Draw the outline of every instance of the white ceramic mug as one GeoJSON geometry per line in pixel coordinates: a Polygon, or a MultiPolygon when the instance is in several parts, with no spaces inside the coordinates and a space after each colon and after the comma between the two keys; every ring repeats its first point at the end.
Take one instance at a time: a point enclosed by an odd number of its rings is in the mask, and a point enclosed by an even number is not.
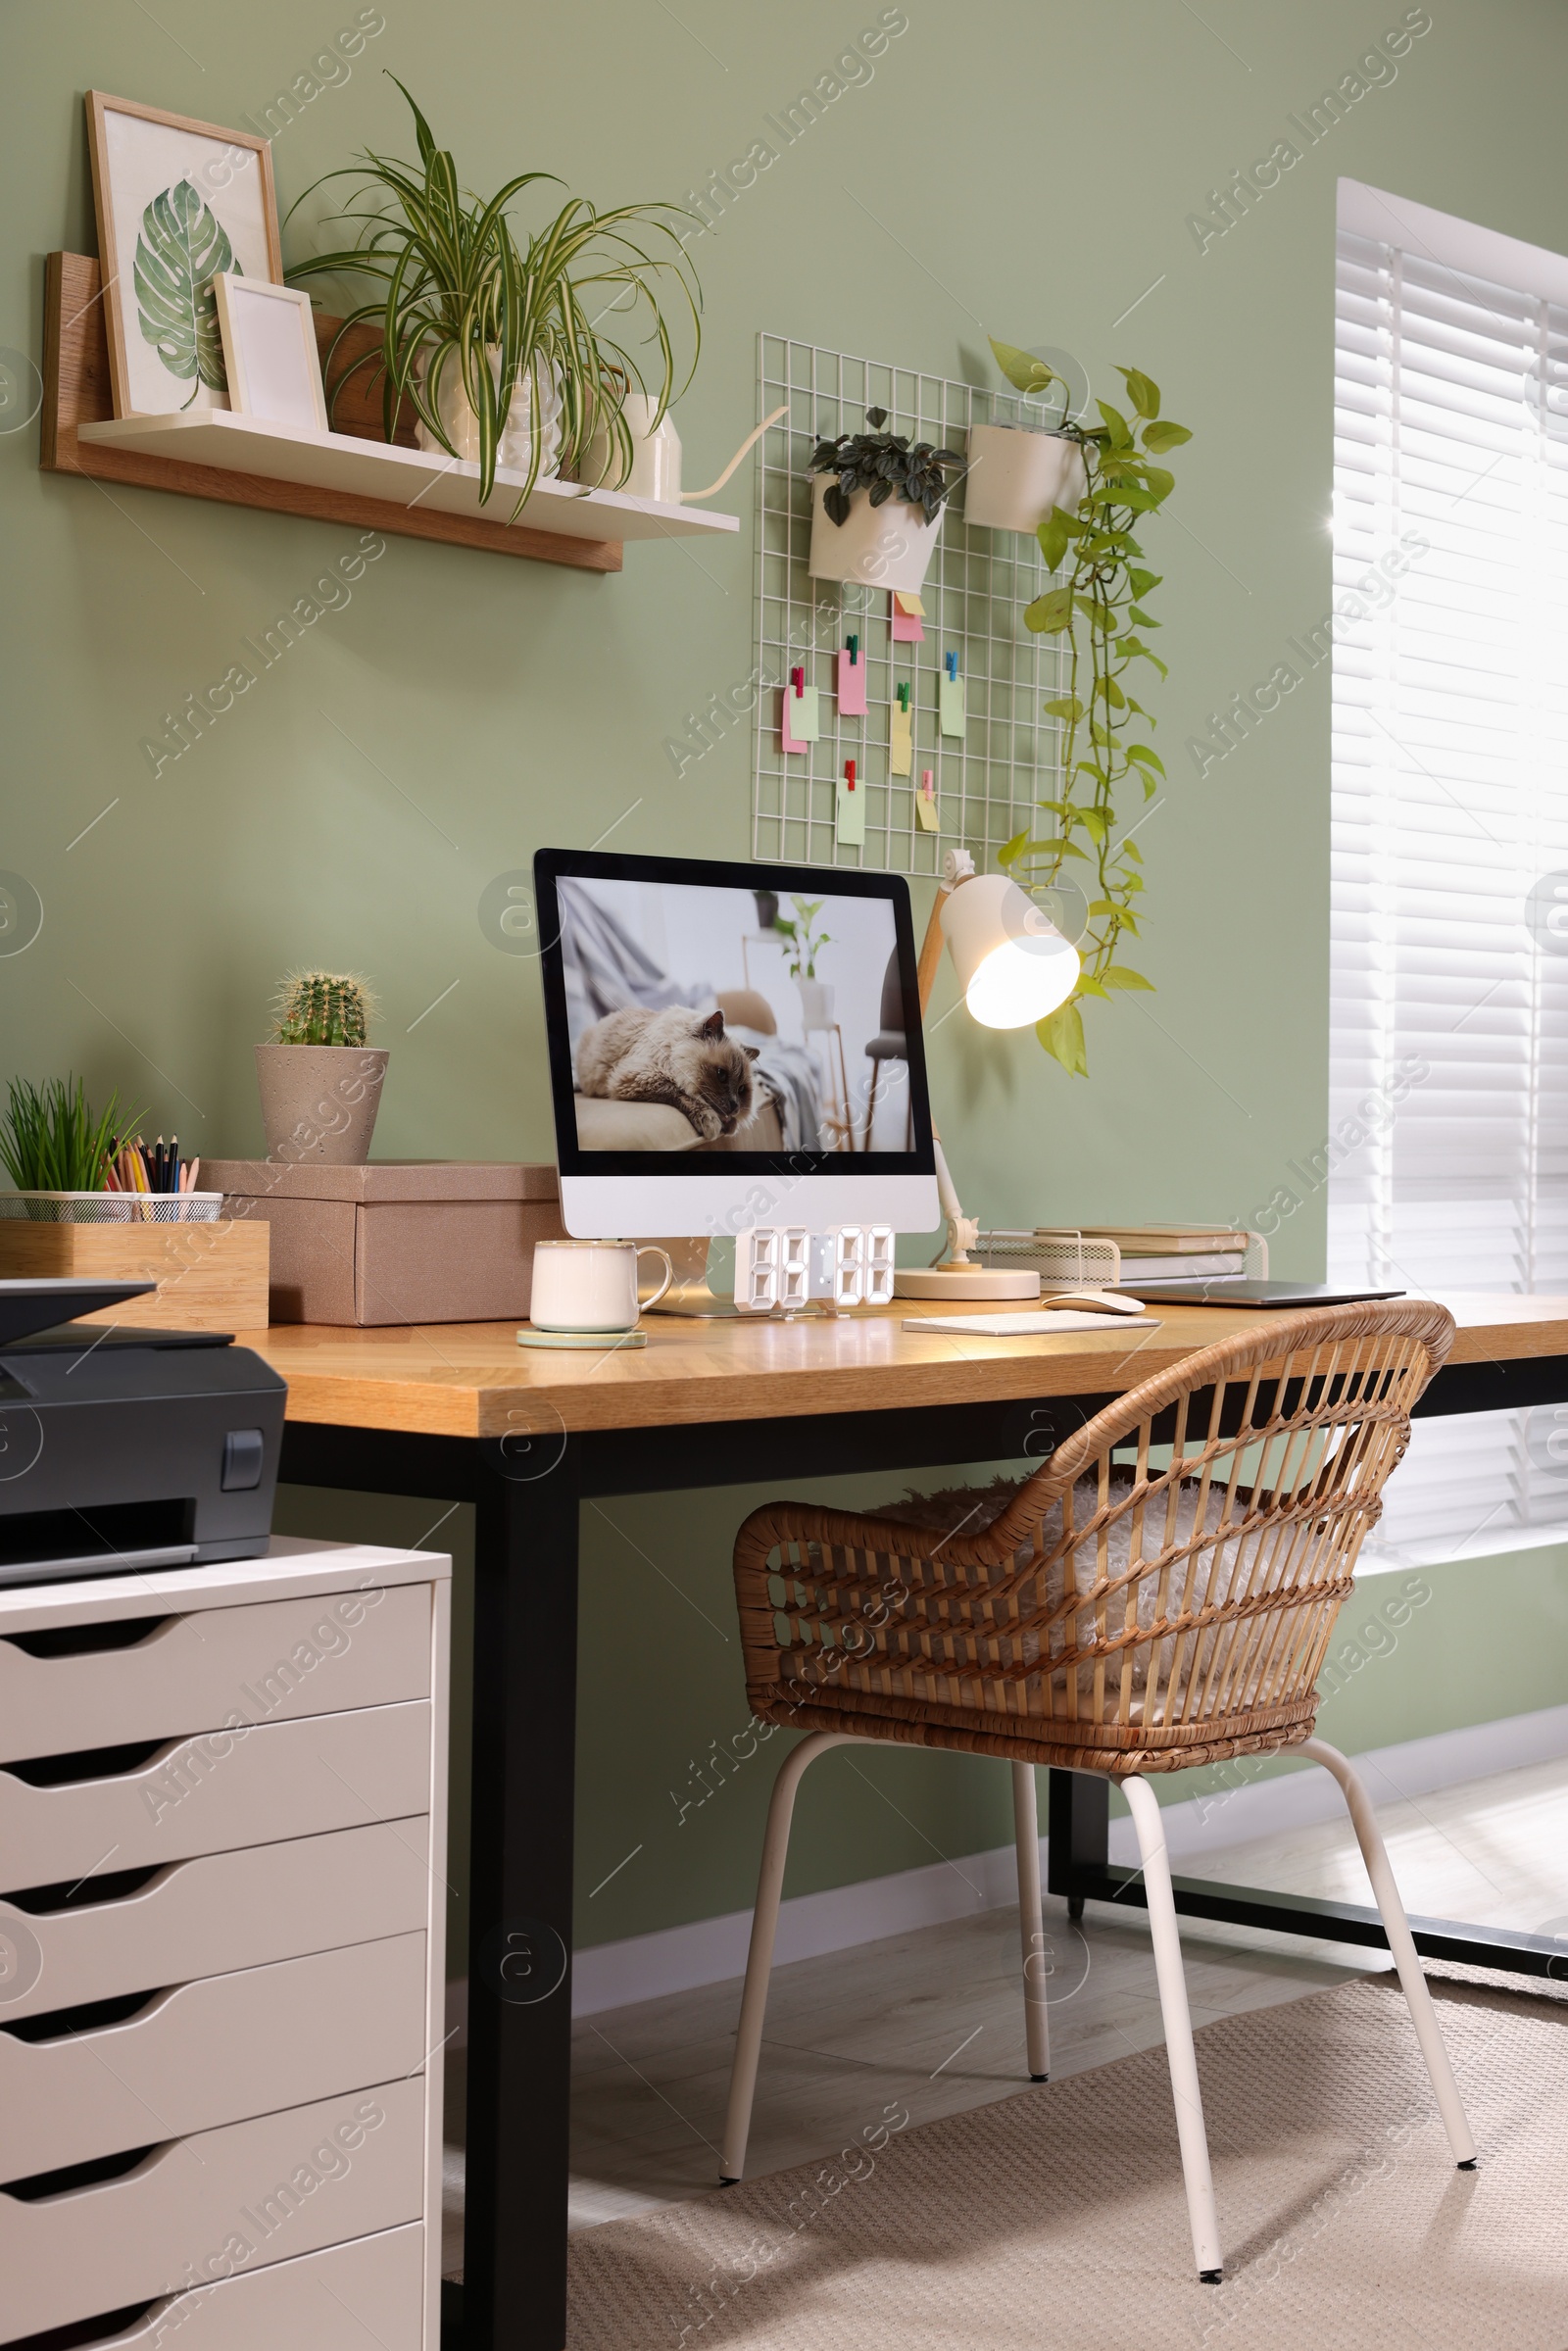
{"type": "Polygon", "coordinates": [[[674,1278],[670,1257],[662,1248],[613,1240],[549,1240],[535,1243],[529,1318],[535,1328],[565,1333],[618,1333],[633,1329],[639,1318],[638,1266],[641,1255],[651,1254],[662,1260],[663,1282],[646,1302],[650,1307],[662,1298],[674,1278]]]}

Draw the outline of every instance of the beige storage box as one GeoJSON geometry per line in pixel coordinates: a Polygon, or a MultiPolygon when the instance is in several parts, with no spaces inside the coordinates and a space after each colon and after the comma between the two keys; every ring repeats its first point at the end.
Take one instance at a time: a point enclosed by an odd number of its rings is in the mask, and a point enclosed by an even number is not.
{"type": "Polygon", "coordinates": [[[557,1170],[548,1164],[384,1161],[359,1166],[285,1166],[270,1161],[204,1160],[203,1181],[225,1194],[225,1215],[265,1218],[270,1231],[270,1320],[352,1326],[524,1319],[528,1313],[533,1245],[537,1240],[562,1237],[557,1170]]]}

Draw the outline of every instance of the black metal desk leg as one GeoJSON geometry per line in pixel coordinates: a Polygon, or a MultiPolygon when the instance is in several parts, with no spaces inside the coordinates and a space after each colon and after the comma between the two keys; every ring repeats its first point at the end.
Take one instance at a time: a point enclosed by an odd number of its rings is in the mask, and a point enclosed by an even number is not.
{"type": "Polygon", "coordinates": [[[489,1475],[481,1480],[476,1520],[466,2238],[463,2351],[562,2351],[565,2336],[565,2274],[570,2070],[570,1966],[580,1463],[576,1442],[562,1436],[543,1445],[482,1445],[489,1475]]]}
{"type": "Polygon", "coordinates": [[[1075,1920],[1083,1916],[1084,1896],[1074,1890],[1075,1880],[1085,1872],[1103,1878],[1108,1862],[1109,1782],[1098,1776],[1054,1769],[1050,1772],[1048,1822],[1048,1890],[1067,1898],[1069,1917],[1075,1920]]]}

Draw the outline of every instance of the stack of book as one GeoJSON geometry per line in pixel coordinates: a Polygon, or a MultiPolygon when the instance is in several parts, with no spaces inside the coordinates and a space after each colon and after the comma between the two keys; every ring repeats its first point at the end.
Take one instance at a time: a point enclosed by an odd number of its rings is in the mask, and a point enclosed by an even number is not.
{"type": "Polygon", "coordinates": [[[1132,1226],[1108,1224],[1079,1228],[1037,1228],[1027,1232],[993,1231],[981,1234],[976,1253],[983,1265],[1029,1267],[1040,1273],[1043,1292],[1086,1286],[1137,1288],[1141,1284],[1235,1277],[1267,1278],[1266,1244],[1238,1229],[1216,1225],[1150,1224],[1132,1226]]]}

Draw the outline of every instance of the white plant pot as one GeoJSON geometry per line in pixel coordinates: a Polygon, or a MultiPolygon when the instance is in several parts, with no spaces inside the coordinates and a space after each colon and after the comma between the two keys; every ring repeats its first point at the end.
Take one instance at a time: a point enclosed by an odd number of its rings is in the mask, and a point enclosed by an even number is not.
{"type": "Polygon", "coordinates": [[[808,1032],[831,1028],[833,1019],[834,990],[832,986],[813,979],[799,978],[795,982],[801,999],[804,1026],[808,1032]]]}
{"type": "Polygon", "coordinates": [[[1055,506],[1073,514],[1088,487],[1083,459],[1076,444],[1062,435],[1013,426],[982,424],[971,427],[968,438],[968,471],[965,484],[965,521],[970,524],[1032,535],[1055,506]]]}
{"type": "MultiPolygon", "coordinates": [[[[477,465],[479,458],[478,420],[464,386],[461,367],[454,352],[442,371],[437,411],[458,458],[477,465]]],[[[497,465],[526,474],[531,463],[530,423],[535,386],[526,370],[513,392],[497,454],[497,465]]],[[[561,397],[554,372],[542,369],[540,382],[543,424],[539,473],[541,479],[559,472],[561,397]]],[[[416,425],[416,444],[426,453],[445,456],[448,452],[420,418],[416,425]]],[[[489,353],[492,381],[499,383],[499,349],[492,346],[489,353]]]]}
{"type": "Polygon", "coordinates": [[[651,395],[631,394],[623,402],[622,414],[632,436],[632,468],[625,482],[616,482],[620,459],[612,449],[609,430],[596,428],[580,469],[580,478],[588,484],[662,503],[679,504],[681,493],[682,443],[672,417],[667,412],[654,433],[648,430],[660,404],[651,395]]]}
{"type": "Polygon", "coordinates": [[[820,473],[812,477],[812,515],[808,570],[811,577],[916,593],[923,585],[941,527],[943,509],[928,522],[923,508],[891,498],[878,507],[871,507],[869,489],[853,492],[849,519],[839,526],[826,514],[823,502],[833,476],[820,473]]]}

